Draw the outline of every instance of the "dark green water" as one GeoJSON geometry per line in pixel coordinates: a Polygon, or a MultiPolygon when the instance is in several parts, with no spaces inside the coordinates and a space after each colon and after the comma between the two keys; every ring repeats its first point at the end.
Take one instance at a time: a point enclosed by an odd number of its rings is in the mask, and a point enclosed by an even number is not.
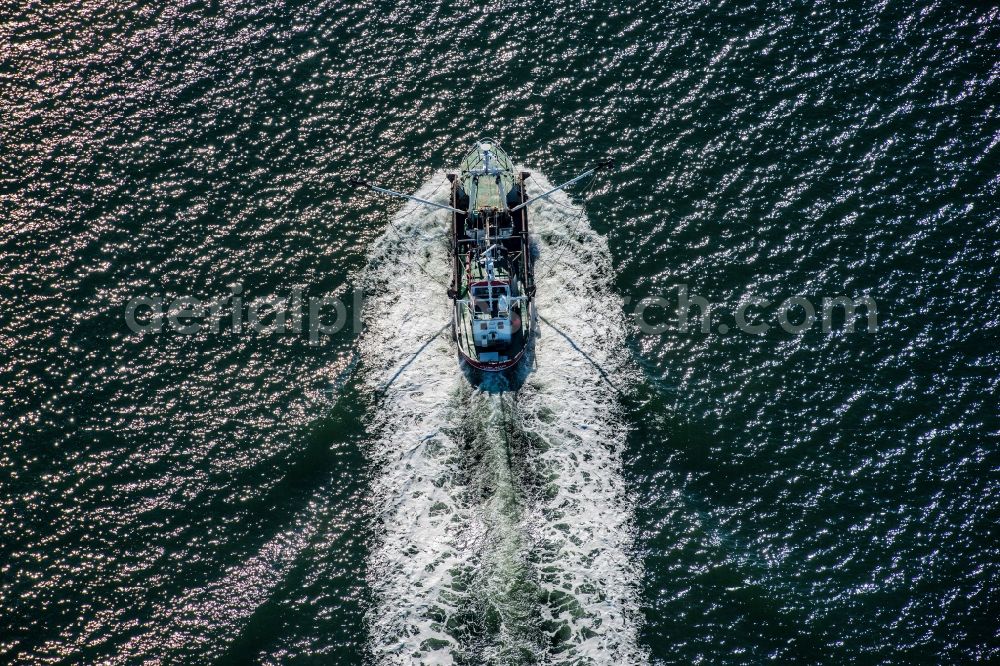
{"type": "MultiPolygon", "coordinates": [[[[468,601],[464,629],[449,630],[460,660],[608,662],[612,648],[574,652],[579,627],[537,620],[558,603],[536,592],[571,571],[569,561],[526,544],[557,542],[558,525],[545,510],[546,485],[573,486],[562,474],[581,473],[579,518],[622,510],[621,541],[572,562],[576,576],[603,570],[602,552],[628,556],[610,569],[633,574],[637,659],[661,663],[959,664],[999,659],[998,334],[1000,11],[986,2],[375,3],[281,2],[99,3],[2,1],[0,16],[0,659],[17,663],[354,663],[387,655],[378,621],[391,623],[392,543],[384,538],[386,449],[400,408],[414,420],[444,407],[434,393],[381,383],[376,360],[422,349],[403,334],[366,335],[351,325],[311,347],[305,335],[134,333],[125,325],[125,306],[134,296],[215,298],[241,283],[244,296],[348,294],[370,272],[369,257],[400,205],[349,192],[342,178],[362,172],[405,192],[423,186],[481,135],[494,135],[517,161],[558,183],[601,154],[621,165],[589,191],[588,225],[608,240],[610,292],[621,298],[676,297],[676,284],[721,305],[712,333],[626,330],[622,369],[593,376],[587,338],[560,353],[580,383],[529,384],[518,394],[448,393],[449,408],[467,413],[442,439],[468,443],[461,508],[490,534],[469,575],[486,575],[483,625],[468,601]],[[872,297],[878,305],[878,331],[811,328],[796,336],[774,326],[761,337],[736,330],[731,312],[741,298],[840,297],[872,297]],[[553,455],[589,445],[621,455],[604,466],[574,467],[553,455]],[[577,390],[593,397],[607,382],[609,407],[573,414],[577,390]],[[609,447],[554,431],[595,430],[609,447]],[[587,486],[618,488],[624,489],[585,503],[587,486]]],[[[561,343],[555,322],[537,353],[541,378],[561,343]]],[[[754,310],[754,320],[776,322],[774,307],[754,310]]]]}

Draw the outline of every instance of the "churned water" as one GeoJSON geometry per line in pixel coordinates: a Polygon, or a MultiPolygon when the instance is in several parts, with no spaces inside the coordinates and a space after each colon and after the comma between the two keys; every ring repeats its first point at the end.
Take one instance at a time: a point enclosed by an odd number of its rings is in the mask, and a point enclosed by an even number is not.
{"type": "Polygon", "coordinates": [[[998,339],[1000,9],[986,2],[540,2],[534,3],[0,2],[0,661],[19,663],[692,663],[929,664],[986,663],[1000,658],[998,339]],[[471,377],[457,365],[448,324],[445,214],[352,191],[344,181],[357,173],[393,188],[443,200],[449,171],[474,139],[489,134],[526,168],[534,194],[608,154],[619,167],[531,211],[537,249],[539,335],[522,373],[505,379],[471,377]],[[178,311],[194,300],[218,307],[214,321],[178,311]],[[671,321],[682,302],[693,304],[685,327],[671,321]]]}
{"type": "MultiPolygon", "coordinates": [[[[447,213],[407,205],[375,248],[370,265],[369,299],[362,348],[370,357],[372,389],[378,396],[379,437],[374,452],[380,464],[374,485],[379,523],[368,576],[377,601],[371,609],[375,655],[395,660],[416,658],[432,663],[521,663],[544,659],[552,663],[639,662],[644,655],[636,643],[640,568],[631,554],[633,532],[630,500],[621,472],[625,430],[612,379],[624,361],[621,307],[609,290],[610,260],[606,244],[562,193],[533,207],[531,222],[538,239],[537,287],[543,319],[530,362],[516,376],[479,376],[459,370],[452,341],[448,303],[436,276],[449,275],[447,213]]],[[[439,172],[416,195],[431,199],[445,175],[439,172]]],[[[535,175],[540,192],[553,185],[535,175]]]]}

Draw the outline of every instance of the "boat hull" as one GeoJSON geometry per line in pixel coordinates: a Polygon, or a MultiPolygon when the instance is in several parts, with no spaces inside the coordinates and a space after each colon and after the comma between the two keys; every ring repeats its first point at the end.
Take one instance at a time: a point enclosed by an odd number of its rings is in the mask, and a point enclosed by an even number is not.
{"type": "Polygon", "coordinates": [[[500,372],[516,368],[523,359],[534,328],[534,282],[527,209],[511,210],[526,201],[525,180],[531,175],[526,172],[516,173],[508,157],[490,140],[484,140],[460,163],[460,173],[448,175],[452,183],[451,251],[452,277],[449,293],[452,303],[452,333],[460,361],[469,367],[485,372],[500,372]],[[490,158],[502,167],[494,178],[484,176],[477,168],[490,162],[479,149],[492,151],[490,158]]]}

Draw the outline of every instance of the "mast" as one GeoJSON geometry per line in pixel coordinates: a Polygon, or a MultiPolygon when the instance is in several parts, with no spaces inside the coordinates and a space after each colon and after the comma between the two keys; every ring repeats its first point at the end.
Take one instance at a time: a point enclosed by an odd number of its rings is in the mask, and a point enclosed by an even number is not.
{"type": "Polygon", "coordinates": [[[495,245],[490,245],[491,241],[490,234],[490,215],[486,214],[484,221],[484,226],[486,233],[485,242],[488,246],[487,250],[484,252],[489,304],[491,317],[492,316],[493,298],[493,290],[494,268],[492,254],[495,245]]]}

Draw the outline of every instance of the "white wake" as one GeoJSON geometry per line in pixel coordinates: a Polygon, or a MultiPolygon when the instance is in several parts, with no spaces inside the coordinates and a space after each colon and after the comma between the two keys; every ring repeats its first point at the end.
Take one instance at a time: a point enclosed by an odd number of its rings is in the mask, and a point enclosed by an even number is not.
{"type": "MultiPolygon", "coordinates": [[[[619,417],[616,385],[625,363],[621,309],[606,281],[612,273],[607,245],[562,192],[532,206],[528,219],[537,244],[538,338],[520,376],[510,382],[502,377],[470,378],[461,370],[452,341],[446,288],[449,277],[447,213],[406,203],[371,250],[366,280],[365,331],[362,351],[369,388],[378,393],[375,494],[380,513],[379,541],[369,561],[369,581],[377,601],[369,614],[373,652],[380,663],[638,663],[646,659],[637,642],[637,592],[640,570],[632,558],[631,508],[620,470],[625,431],[619,417]]],[[[440,172],[417,191],[417,196],[447,202],[448,184],[440,172]]],[[[528,183],[537,192],[551,185],[536,173],[528,183]]]]}

